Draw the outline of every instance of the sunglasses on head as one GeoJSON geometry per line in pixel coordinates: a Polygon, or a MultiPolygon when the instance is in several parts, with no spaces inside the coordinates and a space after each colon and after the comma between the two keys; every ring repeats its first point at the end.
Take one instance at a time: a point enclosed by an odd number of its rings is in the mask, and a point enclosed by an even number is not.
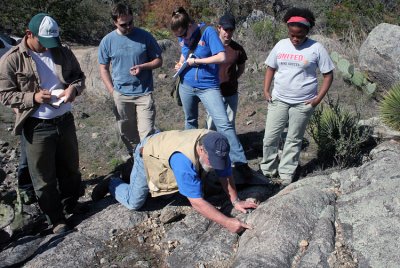
{"type": "Polygon", "coordinates": [[[126,23],[120,24],[117,24],[121,27],[126,28],[132,25],[133,21],[134,20],[131,20],[126,23]]]}

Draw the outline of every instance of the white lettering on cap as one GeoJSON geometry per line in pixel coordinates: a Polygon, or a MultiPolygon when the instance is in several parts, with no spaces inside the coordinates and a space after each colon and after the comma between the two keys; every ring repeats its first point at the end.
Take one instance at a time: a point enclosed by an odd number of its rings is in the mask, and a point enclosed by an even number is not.
{"type": "Polygon", "coordinates": [[[42,21],[39,28],[38,36],[45,38],[59,37],[59,28],[57,23],[55,20],[48,16],[45,16],[42,21]]]}

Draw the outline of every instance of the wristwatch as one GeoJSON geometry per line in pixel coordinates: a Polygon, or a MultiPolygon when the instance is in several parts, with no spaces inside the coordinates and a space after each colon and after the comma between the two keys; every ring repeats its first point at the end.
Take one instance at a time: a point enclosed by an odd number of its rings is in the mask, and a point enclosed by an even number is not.
{"type": "Polygon", "coordinates": [[[232,205],[234,208],[236,204],[241,201],[238,196],[232,203],[232,205]]]}

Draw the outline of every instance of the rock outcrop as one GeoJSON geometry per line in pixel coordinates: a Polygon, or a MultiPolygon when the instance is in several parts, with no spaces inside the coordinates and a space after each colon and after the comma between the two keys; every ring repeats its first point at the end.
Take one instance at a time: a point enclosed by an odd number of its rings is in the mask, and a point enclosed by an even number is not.
{"type": "Polygon", "coordinates": [[[153,200],[140,212],[131,212],[109,198],[94,205],[90,215],[75,220],[76,230],[63,236],[49,235],[45,236],[25,237],[10,245],[0,253],[0,267],[24,262],[24,267],[58,267],[62,262],[64,267],[84,267],[97,265],[109,267],[113,265],[149,267],[152,259],[160,265],[172,267],[386,267],[395,267],[400,263],[399,248],[400,226],[399,222],[400,206],[398,191],[400,184],[400,171],[397,166],[400,155],[400,143],[389,141],[379,145],[370,152],[370,160],[360,167],[301,179],[276,193],[271,185],[248,186],[239,191],[241,198],[254,197],[262,201],[257,209],[247,214],[237,214],[223,196],[213,197],[210,201],[219,205],[223,212],[240,218],[253,226],[253,230],[248,230],[240,235],[230,233],[218,225],[204,218],[185,204],[173,197],[172,200],[153,200]],[[105,258],[103,252],[115,249],[115,258],[105,258]],[[122,231],[121,241],[117,244],[114,234],[122,231]],[[145,251],[147,257],[139,257],[139,251],[145,251]]]}
{"type": "Polygon", "coordinates": [[[369,34],[367,38],[362,45],[360,49],[359,60],[359,64],[362,70],[367,73],[371,80],[379,85],[381,91],[388,89],[396,83],[400,82],[400,65],[398,60],[400,56],[400,46],[398,45],[400,37],[400,26],[384,23],[382,23],[373,29],[369,34]]]}

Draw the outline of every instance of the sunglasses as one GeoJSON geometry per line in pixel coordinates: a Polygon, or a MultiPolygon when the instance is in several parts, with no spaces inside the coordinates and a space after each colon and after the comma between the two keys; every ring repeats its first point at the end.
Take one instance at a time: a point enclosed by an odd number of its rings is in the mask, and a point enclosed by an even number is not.
{"type": "Polygon", "coordinates": [[[188,30],[188,28],[186,28],[184,32],[182,33],[184,34],[178,35],[175,37],[182,38],[186,37],[188,30]]]}
{"type": "Polygon", "coordinates": [[[134,20],[130,20],[129,22],[121,24],[117,24],[121,27],[124,28],[126,28],[132,25],[133,21],[134,20]]]}

